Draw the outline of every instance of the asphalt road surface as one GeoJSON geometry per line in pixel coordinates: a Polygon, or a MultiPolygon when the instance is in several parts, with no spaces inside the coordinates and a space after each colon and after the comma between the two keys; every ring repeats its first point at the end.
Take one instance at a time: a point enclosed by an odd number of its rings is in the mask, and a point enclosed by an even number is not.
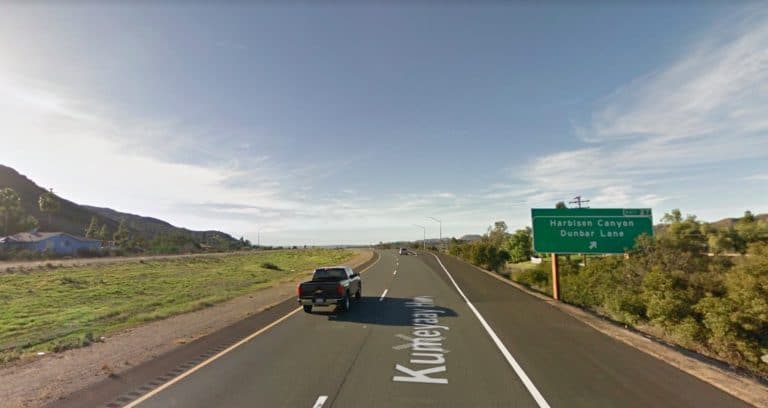
{"type": "Polygon", "coordinates": [[[293,313],[205,365],[179,379],[158,386],[128,406],[152,407],[548,407],[737,407],[749,405],[669,365],[602,334],[544,302],[500,282],[449,256],[438,259],[430,254],[399,256],[393,251],[382,251],[380,260],[362,275],[364,299],[353,302],[351,312],[336,314],[332,308],[317,308],[309,315],[286,303],[285,309],[293,313]]]}

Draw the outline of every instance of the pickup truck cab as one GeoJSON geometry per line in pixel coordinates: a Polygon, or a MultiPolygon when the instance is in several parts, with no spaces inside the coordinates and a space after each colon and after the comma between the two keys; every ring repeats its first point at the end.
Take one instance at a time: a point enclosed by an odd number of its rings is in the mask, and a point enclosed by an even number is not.
{"type": "Polygon", "coordinates": [[[334,267],[326,267],[316,269],[311,280],[299,284],[297,289],[298,299],[298,303],[303,306],[305,312],[311,313],[313,306],[325,306],[336,305],[338,310],[345,311],[350,309],[351,298],[360,299],[362,295],[362,285],[360,276],[350,268],[345,266],[338,266],[334,267]]]}

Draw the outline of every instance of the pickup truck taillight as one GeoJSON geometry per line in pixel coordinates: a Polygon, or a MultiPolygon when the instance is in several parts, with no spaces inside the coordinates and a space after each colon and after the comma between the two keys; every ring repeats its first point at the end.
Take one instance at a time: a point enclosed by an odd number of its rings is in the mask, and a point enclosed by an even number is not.
{"type": "Polygon", "coordinates": [[[297,285],[297,296],[300,297],[301,297],[301,284],[297,285]]]}
{"type": "Polygon", "coordinates": [[[336,290],[337,288],[337,294],[340,296],[342,296],[344,292],[344,286],[342,284],[338,284],[336,290]]]}

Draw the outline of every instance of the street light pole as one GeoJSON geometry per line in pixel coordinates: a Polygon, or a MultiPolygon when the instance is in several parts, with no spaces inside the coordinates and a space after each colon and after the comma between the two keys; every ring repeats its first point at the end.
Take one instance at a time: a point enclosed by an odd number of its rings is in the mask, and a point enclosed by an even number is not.
{"type": "Polygon", "coordinates": [[[423,229],[423,250],[426,251],[426,227],[422,225],[414,224],[413,225],[415,226],[423,229]]]}
{"type": "Polygon", "coordinates": [[[426,217],[433,220],[439,223],[439,241],[441,245],[441,247],[444,247],[442,237],[442,221],[434,217],[430,217],[426,217]]]}

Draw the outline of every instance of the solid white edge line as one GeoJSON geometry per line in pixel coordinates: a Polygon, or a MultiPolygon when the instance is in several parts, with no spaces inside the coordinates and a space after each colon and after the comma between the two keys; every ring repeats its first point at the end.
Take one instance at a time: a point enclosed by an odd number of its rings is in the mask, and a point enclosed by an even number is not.
{"type": "Polygon", "coordinates": [[[388,289],[385,289],[381,296],[380,297],[379,301],[383,301],[388,291],[388,289]]]}
{"type": "Polygon", "coordinates": [[[290,317],[302,309],[300,306],[282,317],[248,336],[224,350],[213,356],[187,371],[163,384],[157,388],[139,398],[124,406],[124,408],[132,408],[161,392],[176,383],[190,375],[231,351],[254,338],[262,333],[290,317]]]}
{"type": "MultiPolygon", "coordinates": [[[[137,399],[122,407],[124,408],[133,408],[137,406],[141,403],[154,396],[207,365],[238,347],[254,338],[292,316],[303,308],[298,306],[297,308],[262,328],[253,333],[224,350],[211,357],[158,387],[148,393],[143,395],[137,399]]],[[[380,255],[377,260],[372,264],[360,271],[360,273],[364,272],[376,265],[382,257],[380,255]]]]}
{"type": "Polygon", "coordinates": [[[328,396],[324,395],[320,395],[313,406],[313,408],[322,408],[324,404],[328,398],[328,396]]]}
{"type": "Polygon", "coordinates": [[[550,408],[550,406],[518,363],[514,358],[506,347],[498,337],[496,333],[466,296],[443,264],[438,256],[433,254],[440,265],[461,296],[478,319],[499,350],[504,356],[509,364],[521,380],[540,408],[550,408]]]}

